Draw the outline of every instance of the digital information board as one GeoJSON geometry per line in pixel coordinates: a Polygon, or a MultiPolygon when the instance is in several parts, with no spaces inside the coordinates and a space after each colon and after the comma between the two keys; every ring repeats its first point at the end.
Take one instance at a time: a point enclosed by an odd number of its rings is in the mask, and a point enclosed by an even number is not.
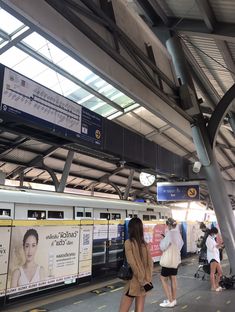
{"type": "Polygon", "coordinates": [[[74,139],[79,138],[97,146],[102,145],[102,117],[97,114],[62,96],[10,69],[1,65],[1,72],[3,72],[3,79],[0,110],[2,113],[6,113],[12,117],[19,117],[24,120],[27,125],[32,125],[36,126],[56,135],[74,139]]]}
{"type": "Polygon", "coordinates": [[[160,201],[195,201],[200,199],[200,194],[199,183],[197,182],[183,182],[175,183],[163,182],[161,183],[157,183],[157,200],[160,201]]]}

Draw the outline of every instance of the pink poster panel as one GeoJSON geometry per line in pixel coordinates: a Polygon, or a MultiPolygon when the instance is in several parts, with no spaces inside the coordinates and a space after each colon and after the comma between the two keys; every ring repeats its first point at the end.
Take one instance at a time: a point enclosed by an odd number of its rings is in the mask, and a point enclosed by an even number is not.
{"type": "Polygon", "coordinates": [[[165,224],[150,224],[144,223],[144,235],[146,242],[148,242],[150,247],[152,258],[154,262],[156,262],[160,260],[160,255],[161,257],[162,253],[160,249],[160,242],[163,237],[161,234],[165,234],[166,226],[165,224]]]}

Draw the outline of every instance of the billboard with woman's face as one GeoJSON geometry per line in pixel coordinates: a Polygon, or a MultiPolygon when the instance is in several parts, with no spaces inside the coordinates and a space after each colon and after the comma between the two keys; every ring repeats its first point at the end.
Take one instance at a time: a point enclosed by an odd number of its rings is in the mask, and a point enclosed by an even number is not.
{"type": "MultiPolygon", "coordinates": [[[[0,271],[0,297],[5,295],[6,281],[7,277],[8,261],[9,251],[10,237],[11,227],[6,226],[2,226],[0,225],[0,271]]],[[[4,221],[1,222],[4,224],[4,221]]]]}
{"type": "Polygon", "coordinates": [[[80,227],[79,225],[57,226],[41,226],[31,225],[25,221],[25,226],[16,226],[12,228],[12,232],[9,263],[9,273],[7,283],[7,294],[13,293],[60,282],[67,280],[76,278],[78,274],[79,244],[79,235],[80,227]]]}

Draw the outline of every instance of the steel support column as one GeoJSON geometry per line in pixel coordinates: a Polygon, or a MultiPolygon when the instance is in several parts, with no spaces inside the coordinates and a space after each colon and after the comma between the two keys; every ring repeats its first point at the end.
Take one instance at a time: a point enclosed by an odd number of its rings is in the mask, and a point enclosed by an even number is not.
{"type": "MultiPolygon", "coordinates": [[[[193,138],[200,162],[202,163],[202,168],[207,181],[210,196],[221,232],[224,241],[232,272],[235,274],[235,220],[231,203],[226,190],[224,180],[220,171],[220,169],[214,153],[213,144],[210,144],[210,140],[202,114],[201,113],[192,116],[195,122],[192,126],[192,132],[193,138]]],[[[182,59],[182,51],[178,42],[179,38],[176,37],[168,39],[167,47],[171,47],[169,51],[172,55],[174,65],[177,67],[177,74],[186,85],[191,85],[192,79],[189,72],[184,64],[185,63],[182,59]],[[175,64],[176,61],[180,64],[175,64]]],[[[189,102],[191,96],[189,93],[189,102]]],[[[199,107],[196,109],[200,112],[199,107]]]]}
{"type": "Polygon", "coordinates": [[[68,151],[68,153],[66,161],[63,172],[60,183],[58,187],[57,192],[63,192],[65,187],[66,183],[69,173],[70,169],[73,159],[74,155],[74,151],[70,151],[72,150],[68,151]]]}
{"type": "Polygon", "coordinates": [[[195,88],[193,82],[186,59],[184,53],[182,45],[180,39],[175,35],[167,40],[166,43],[167,48],[171,55],[175,69],[177,77],[180,83],[180,90],[181,104],[184,110],[188,110],[189,115],[199,114],[200,112],[196,97],[195,88]]]}
{"type": "Polygon", "coordinates": [[[135,171],[134,169],[130,169],[130,174],[128,178],[128,181],[126,187],[125,192],[123,196],[123,199],[126,200],[128,199],[130,189],[132,184],[133,178],[135,171]]]}

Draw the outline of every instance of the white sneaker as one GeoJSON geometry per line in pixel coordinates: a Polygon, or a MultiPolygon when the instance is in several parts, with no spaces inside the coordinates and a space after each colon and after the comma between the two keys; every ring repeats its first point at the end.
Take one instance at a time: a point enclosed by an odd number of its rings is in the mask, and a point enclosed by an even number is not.
{"type": "Polygon", "coordinates": [[[164,302],[160,303],[161,308],[162,307],[167,307],[165,308],[170,307],[174,307],[175,305],[174,301],[171,302],[167,301],[168,302],[164,302]]]}
{"type": "Polygon", "coordinates": [[[177,304],[177,300],[175,300],[177,299],[173,300],[174,305],[176,306],[177,304]]]}

